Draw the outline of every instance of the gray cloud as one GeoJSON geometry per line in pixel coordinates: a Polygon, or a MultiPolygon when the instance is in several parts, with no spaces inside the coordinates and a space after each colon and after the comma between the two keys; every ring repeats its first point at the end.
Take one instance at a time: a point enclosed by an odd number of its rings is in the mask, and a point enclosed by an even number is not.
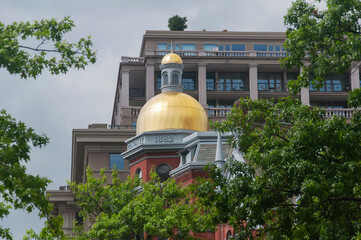
{"type": "MultiPolygon", "coordinates": [[[[255,0],[251,1],[239,0],[229,0],[225,1],[213,0],[193,0],[173,1],[157,0],[153,1],[145,0],[121,1],[117,0],[99,1],[87,1],[83,0],[75,1],[21,0],[2,3],[0,10],[1,22],[8,23],[21,20],[25,21],[46,18],[70,16],[75,21],[76,27],[67,38],[74,40],[83,36],[91,35],[94,43],[94,47],[98,52],[98,59],[96,64],[88,67],[83,71],[69,71],[68,75],[52,76],[46,73],[36,80],[21,80],[19,76],[11,76],[4,69],[0,70],[0,109],[5,109],[13,116],[34,128],[40,133],[44,132],[50,137],[51,141],[49,145],[40,150],[34,149],[32,153],[32,159],[28,166],[29,172],[50,178],[53,182],[48,189],[57,189],[59,185],[65,185],[70,176],[71,146],[71,132],[73,128],[87,128],[89,123],[110,123],[119,61],[122,56],[138,56],[142,37],[146,29],[167,29],[167,19],[176,14],[188,17],[188,30],[220,30],[227,29],[231,31],[284,31],[283,16],[292,2],[288,0],[255,0]]],[[[0,224],[11,227],[15,239],[21,239],[27,229],[31,228],[40,229],[42,221],[38,220],[37,213],[29,214],[18,210],[7,219],[2,220],[0,224]]]]}

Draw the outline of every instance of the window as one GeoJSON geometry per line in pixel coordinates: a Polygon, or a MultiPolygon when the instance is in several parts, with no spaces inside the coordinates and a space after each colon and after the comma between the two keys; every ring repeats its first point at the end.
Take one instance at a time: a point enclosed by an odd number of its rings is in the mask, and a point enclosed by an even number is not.
{"type": "Polygon", "coordinates": [[[324,108],[347,108],[347,102],[310,102],[310,105],[313,106],[324,108]]]}
{"type": "Polygon", "coordinates": [[[172,77],[171,84],[174,85],[178,85],[178,76],[177,72],[174,72],[172,75],[172,77]]]}
{"type": "Polygon", "coordinates": [[[234,101],[230,100],[221,100],[223,101],[219,101],[219,107],[222,108],[232,108],[234,104],[234,101]]]}
{"type": "Polygon", "coordinates": [[[207,103],[208,107],[213,108],[217,105],[216,104],[215,100],[207,100],[207,103]]]}
{"type": "Polygon", "coordinates": [[[332,76],[327,76],[325,82],[324,80],[323,85],[322,87],[318,89],[311,84],[310,85],[310,91],[317,92],[336,92],[349,91],[350,89],[350,83],[345,80],[350,79],[346,76],[341,75],[330,75],[332,76]]]}
{"type": "Polygon", "coordinates": [[[166,43],[158,43],[157,46],[157,50],[168,50],[168,44],[166,43]]]}
{"type": "Polygon", "coordinates": [[[257,51],[267,51],[267,44],[254,44],[254,50],[257,51]]]}
{"type": "Polygon", "coordinates": [[[246,80],[246,74],[242,73],[220,73],[219,76],[219,91],[244,91],[248,90],[248,80],[246,80]]]}
{"type": "Polygon", "coordinates": [[[136,129],[136,121],[132,121],[132,129],[136,129]]]}
{"type": "Polygon", "coordinates": [[[176,43],[177,44],[165,43],[158,43],[157,46],[157,50],[166,51],[175,50],[194,51],[196,50],[196,48],[195,44],[187,43],[182,44],[176,43]]]}
{"type": "Polygon", "coordinates": [[[138,168],[135,173],[135,176],[139,178],[140,179],[142,179],[142,170],[139,168],[138,168]]]}
{"type": "Polygon", "coordinates": [[[182,49],[180,50],[191,51],[195,51],[196,49],[196,48],[195,44],[182,44],[182,49]]]}
{"type": "Polygon", "coordinates": [[[155,90],[160,90],[161,88],[161,72],[158,72],[156,77],[155,86],[155,90]]]}
{"type": "Polygon", "coordinates": [[[198,89],[196,87],[196,74],[192,72],[187,72],[189,73],[183,73],[182,78],[182,85],[185,91],[186,90],[190,90],[190,91],[198,89]]]}
{"type": "Polygon", "coordinates": [[[168,74],[166,71],[163,75],[164,83],[164,85],[168,85],[169,83],[168,78],[168,74]]]}
{"type": "Polygon", "coordinates": [[[156,173],[157,173],[161,181],[162,182],[167,180],[170,176],[169,174],[171,170],[170,166],[166,164],[160,164],[156,169],[156,173]]]}
{"type": "Polygon", "coordinates": [[[232,234],[231,230],[228,230],[226,238],[226,240],[230,240],[232,236],[232,234]]]}
{"type": "Polygon", "coordinates": [[[204,44],[203,46],[203,50],[210,51],[215,51],[217,48],[217,44],[204,44]]]}
{"type": "Polygon", "coordinates": [[[245,51],[245,44],[232,44],[232,51],[245,51]]]}
{"type": "Polygon", "coordinates": [[[109,163],[110,167],[108,168],[113,169],[124,169],[124,159],[122,155],[120,154],[110,154],[109,161],[110,159],[109,163]]]}
{"type": "Polygon", "coordinates": [[[275,91],[279,92],[284,90],[283,86],[283,82],[282,73],[259,73],[258,76],[258,90],[261,91],[275,91]]]}
{"type": "Polygon", "coordinates": [[[207,73],[206,76],[206,81],[207,89],[208,91],[212,91],[215,90],[215,73],[207,73]]]}

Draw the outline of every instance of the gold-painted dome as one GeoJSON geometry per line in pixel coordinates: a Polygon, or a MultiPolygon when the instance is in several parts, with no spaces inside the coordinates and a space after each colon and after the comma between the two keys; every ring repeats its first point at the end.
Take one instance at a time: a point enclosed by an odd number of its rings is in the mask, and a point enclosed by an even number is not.
{"type": "Polygon", "coordinates": [[[137,134],[150,131],[170,129],[181,129],[199,131],[208,131],[208,117],[202,105],[194,98],[182,92],[165,92],[155,96],[146,103],[141,110],[138,117],[136,131],[137,134]]]}
{"type": "Polygon", "coordinates": [[[161,64],[175,63],[182,64],[182,60],[180,56],[172,52],[170,53],[169,53],[162,58],[161,64]]]}

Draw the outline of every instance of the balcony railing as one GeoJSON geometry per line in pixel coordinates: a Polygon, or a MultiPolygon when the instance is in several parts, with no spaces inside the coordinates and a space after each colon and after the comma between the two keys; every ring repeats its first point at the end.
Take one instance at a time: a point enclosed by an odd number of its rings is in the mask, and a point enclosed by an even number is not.
{"type": "Polygon", "coordinates": [[[136,125],[108,125],[108,129],[112,129],[127,130],[134,130],[136,129],[136,125]]]}
{"type": "MultiPolygon", "coordinates": [[[[195,56],[228,57],[272,57],[279,58],[288,56],[289,54],[285,52],[279,51],[217,51],[195,50],[191,51],[183,50],[175,50],[172,52],[176,53],[181,56],[195,56]]],[[[146,55],[150,56],[155,55],[163,56],[171,52],[169,51],[171,50],[147,50],[146,55]]]]}
{"type": "Polygon", "coordinates": [[[325,113],[325,117],[327,118],[331,117],[335,115],[340,116],[347,118],[352,118],[354,114],[355,113],[361,111],[361,109],[347,108],[324,108],[326,109],[322,109],[325,113]]]}
{"type": "MultiPolygon", "coordinates": [[[[349,119],[352,118],[355,112],[361,111],[361,109],[345,108],[323,108],[325,109],[320,109],[325,112],[325,117],[328,118],[334,116],[334,115],[341,116],[345,117],[349,119]]],[[[231,110],[231,108],[211,107],[206,109],[209,118],[225,118],[227,115],[231,110]]],[[[138,117],[141,107],[130,107],[125,109],[128,111],[122,111],[122,115],[126,115],[129,116],[129,112],[131,117],[138,117]]],[[[115,125],[110,129],[134,129],[135,127],[136,126],[128,125],[115,125]],[[115,127],[118,126],[120,127],[115,127]]]]}
{"type": "Polygon", "coordinates": [[[207,109],[208,113],[208,117],[210,118],[217,117],[226,117],[226,115],[230,112],[231,108],[219,108],[215,107],[217,108],[209,108],[207,109]]]}

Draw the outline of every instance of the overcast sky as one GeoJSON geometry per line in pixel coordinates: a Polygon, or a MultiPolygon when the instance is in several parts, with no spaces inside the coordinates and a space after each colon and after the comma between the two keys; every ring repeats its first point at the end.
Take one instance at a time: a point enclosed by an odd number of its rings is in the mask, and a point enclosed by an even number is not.
{"type": "MultiPolygon", "coordinates": [[[[90,123],[110,123],[116,84],[119,62],[122,56],[139,56],[141,40],[145,30],[167,30],[167,19],[173,15],[188,16],[188,30],[199,30],[220,31],[224,29],[231,31],[284,31],[283,16],[292,2],[288,0],[184,0],[180,1],[164,0],[111,0],[107,1],[63,0],[59,1],[53,0],[0,0],[0,21],[7,24],[17,21],[25,21],[38,20],[45,18],[56,18],[61,19],[65,16],[70,16],[74,21],[76,26],[68,36],[71,41],[91,34],[97,54],[97,62],[83,70],[71,70],[68,74],[59,76],[52,76],[46,73],[37,79],[21,80],[19,76],[10,75],[4,69],[0,69],[0,109],[6,109],[8,113],[32,127],[39,133],[45,133],[50,139],[50,143],[43,149],[33,149],[28,169],[30,173],[48,177],[53,181],[47,189],[57,189],[61,185],[66,185],[66,181],[70,178],[71,154],[71,134],[73,128],[87,128],[90,123]]],[[[9,218],[0,220],[0,224],[11,227],[15,239],[21,239],[27,229],[32,228],[37,230],[41,228],[42,221],[38,220],[37,213],[29,214],[20,211],[12,213],[9,218]]]]}

